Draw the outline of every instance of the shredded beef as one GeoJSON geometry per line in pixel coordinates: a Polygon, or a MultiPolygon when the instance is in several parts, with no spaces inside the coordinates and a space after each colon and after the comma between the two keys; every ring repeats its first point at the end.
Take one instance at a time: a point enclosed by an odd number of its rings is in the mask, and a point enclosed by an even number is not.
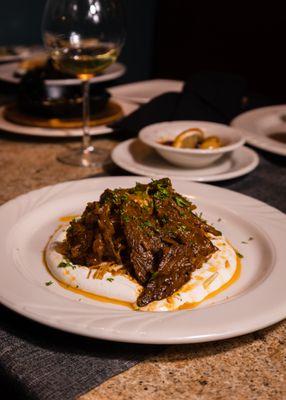
{"type": "Polygon", "coordinates": [[[106,190],[102,195],[99,202],[89,203],[80,219],[71,222],[65,243],[66,256],[74,263],[93,267],[105,261],[109,261],[124,265],[130,275],[142,285],[143,289],[137,300],[138,307],[147,306],[150,302],[167,298],[182,287],[190,278],[192,271],[200,267],[216,250],[208,236],[208,232],[217,235],[221,234],[194,212],[196,207],[184,197],[175,192],[169,179],[165,178],[146,185],[138,184],[134,188],[126,189],[106,190]]]}

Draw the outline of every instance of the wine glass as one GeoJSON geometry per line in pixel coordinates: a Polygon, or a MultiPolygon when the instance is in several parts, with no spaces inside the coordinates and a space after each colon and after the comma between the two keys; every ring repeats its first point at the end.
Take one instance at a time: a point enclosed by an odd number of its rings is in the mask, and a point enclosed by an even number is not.
{"type": "Polygon", "coordinates": [[[72,165],[88,167],[101,167],[108,161],[108,151],[93,146],[91,142],[90,131],[89,93],[90,79],[102,72],[117,60],[125,39],[124,21],[121,0],[48,0],[45,8],[42,27],[44,42],[56,68],[62,72],[74,75],[82,81],[83,91],[83,137],[82,148],[59,157],[60,161],[72,165]]]}

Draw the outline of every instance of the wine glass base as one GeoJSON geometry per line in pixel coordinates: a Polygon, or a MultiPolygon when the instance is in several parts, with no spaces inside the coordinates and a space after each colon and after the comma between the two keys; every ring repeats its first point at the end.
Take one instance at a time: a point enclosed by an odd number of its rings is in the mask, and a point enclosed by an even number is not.
{"type": "Polygon", "coordinates": [[[73,166],[84,167],[88,168],[89,167],[95,167],[99,168],[104,166],[110,162],[110,156],[109,158],[110,153],[108,150],[102,149],[91,148],[88,152],[83,151],[82,149],[70,151],[71,152],[58,156],[57,159],[61,162],[73,166]]]}

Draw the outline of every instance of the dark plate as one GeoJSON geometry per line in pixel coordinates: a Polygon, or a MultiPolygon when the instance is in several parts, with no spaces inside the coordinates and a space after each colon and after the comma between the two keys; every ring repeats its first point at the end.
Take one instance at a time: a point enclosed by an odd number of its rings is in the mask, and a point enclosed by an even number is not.
{"type": "MultiPolygon", "coordinates": [[[[26,73],[22,79],[20,84],[17,104],[19,109],[29,114],[49,118],[67,118],[72,117],[76,118],[82,116],[82,87],[79,85],[62,85],[60,84],[46,85],[44,79],[54,79],[57,77],[62,80],[64,75],[55,70],[49,63],[48,66],[33,69],[26,73]]],[[[104,84],[98,84],[90,85],[90,112],[93,114],[102,111],[107,105],[110,95],[106,90],[104,84]]],[[[67,79],[71,76],[65,76],[67,79]]]]}

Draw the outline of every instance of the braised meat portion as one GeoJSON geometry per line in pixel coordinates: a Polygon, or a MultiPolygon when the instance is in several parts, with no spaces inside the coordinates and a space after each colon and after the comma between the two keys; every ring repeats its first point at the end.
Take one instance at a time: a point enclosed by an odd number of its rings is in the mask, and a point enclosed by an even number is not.
{"type": "Polygon", "coordinates": [[[76,264],[94,267],[106,261],[124,265],[129,274],[143,286],[143,290],[137,300],[137,306],[142,307],[153,301],[165,299],[181,288],[190,278],[192,271],[200,267],[216,250],[208,236],[208,232],[217,235],[221,234],[195,213],[196,207],[188,200],[174,191],[169,179],[164,179],[153,181],[147,185],[139,184],[130,189],[107,189],[101,196],[99,202],[89,203],[81,217],[71,222],[64,245],[66,258],[76,264]]]}

